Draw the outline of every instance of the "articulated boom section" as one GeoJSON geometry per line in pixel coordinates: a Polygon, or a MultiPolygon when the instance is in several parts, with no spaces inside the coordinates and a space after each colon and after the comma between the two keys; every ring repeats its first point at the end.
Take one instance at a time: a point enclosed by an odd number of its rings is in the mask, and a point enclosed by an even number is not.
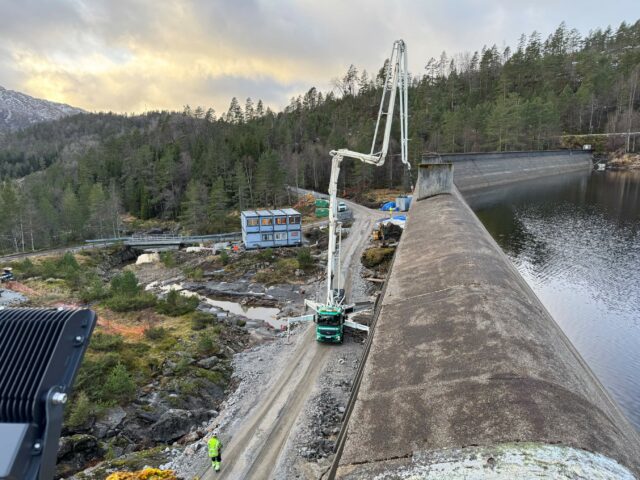
{"type": "Polygon", "coordinates": [[[408,140],[407,136],[408,128],[408,81],[406,45],[402,39],[394,42],[386,73],[379,110],[370,153],[362,153],[345,149],[331,150],[332,166],[328,190],[330,203],[329,208],[329,239],[327,265],[326,303],[315,308],[316,313],[315,317],[317,337],[318,341],[342,341],[343,329],[346,320],[348,326],[357,325],[353,322],[348,322],[344,305],[343,307],[344,296],[339,276],[340,269],[338,232],[339,228],[337,217],[337,187],[341,164],[344,158],[350,158],[377,166],[384,165],[387,156],[396,100],[396,94],[399,90],[399,102],[401,160],[410,169],[407,154],[408,140]],[[380,150],[376,151],[378,137],[383,117],[385,126],[380,150]],[[338,278],[334,278],[337,272],[338,278]]]}

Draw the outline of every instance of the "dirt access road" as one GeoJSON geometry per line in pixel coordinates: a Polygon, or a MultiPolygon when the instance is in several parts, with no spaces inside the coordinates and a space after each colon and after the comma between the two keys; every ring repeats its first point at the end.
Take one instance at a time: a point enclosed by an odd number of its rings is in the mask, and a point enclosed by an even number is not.
{"type": "MultiPolygon", "coordinates": [[[[326,364],[327,360],[341,346],[316,343],[313,325],[309,324],[305,328],[292,355],[292,359],[266,392],[260,405],[232,431],[222,435],[224,446],[222,453],[223,462],[221,472],[216,473],[210,468],[202,478],[208,480],[219,478],[232,480],[239,479],[271,479],[275,471],[293,427],[326,364]]],[[[375,211],[352,202],[344,201],[354,214],[354,220],[348,236],[342,243],[342,276],[347,297],[351,301],[364,300],[360,298],[352,298],[351,283],[352,275],[363,251],[368,244],[373,226],[376,220],[384,216],[383,212],[375,211]]]]}
{"type": "Polygon", "coordinates": [[[10,262],[20,260],[31,257],[45,256],[63,254],[68,252],[75,253],[88,249],[101,248],[111,245],[107,243],[97,243],[95,244],[90,244],[75,246],[64,247],[28,252],[9,254],[0,256],[0,263],[10,262]]]}

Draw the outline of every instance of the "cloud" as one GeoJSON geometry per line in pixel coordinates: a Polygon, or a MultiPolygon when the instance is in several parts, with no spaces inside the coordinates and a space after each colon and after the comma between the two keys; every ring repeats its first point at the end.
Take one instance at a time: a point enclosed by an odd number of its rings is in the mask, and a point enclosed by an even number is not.
{"type": "Polygon", "coordinates": [[[414,1],[408,0],[326,0],[322,2],[307,0],[183,0],[169,1],[137,0],[24,0],[20,2],[0,0],[0,84],[34,95],[69,103],[89,110],[140,111],[159,108],[178,109],[186,104],[212,106],[219,112],[227,109],[231,96],[261,98],[275,110],[284,107],[291,95],[302,93],[312,86],[327,90],[332,78],[343,74],[351,62],[374,73],[388,55],[394,39],[404,37],[409,47],[410,69],[420,75],[428,58],[446,50],[450,55],[460,51],[480,49],[484,44],[513,45],[521,33],[536,29],[547,35],[563,20],[585,32],[591,28],[619,23],[632,8],[631,2],[622,2],[596,18],[589,11],[598,4],[591,0],[575,5],[560,5],[550,0],[540,0],[536,3],[513,0],[414,1]]]}

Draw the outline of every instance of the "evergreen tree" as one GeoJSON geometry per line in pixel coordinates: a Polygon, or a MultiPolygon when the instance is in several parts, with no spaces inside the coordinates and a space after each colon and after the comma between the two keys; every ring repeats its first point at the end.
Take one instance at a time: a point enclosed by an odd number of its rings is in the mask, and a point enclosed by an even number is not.
{"type": "Polygon", "coordinates": [[[243,123],[244,119],[244,115],[241,107],[236,97],[233,97],[231,101],[230,106],[227,113],[227,122],[237,124],[243,123]]]}
{"type": "Polygon", "coordinates": [[[228,209],[227,205],[228,201],[223,180],[220,176],[216,181],[212,187],[209,196],[208,213],[210,226],[210,230],[214,233],[218,233],[225,230],[225,219],[228,213],[228,209]]]}
{"type": "Polygon", "coordinates": [[[83,234],[84,220],[81,208],[76,195],[70,185],[65,188],[62,199],[61,223],[64,230],[62,233],[70,240],[81,239],[83,234]]]}
{"type": "Polygon", "coordinates": [[[254,106],[252,99],[248,97],[245,104],[244,119],[247,122],[252,120],[256,117],[254,106]]]}
{"type": "Polygon", "coordinates": [[[105,202],[106,196],[103,188],[100,183],[96,183],[91,188],[89,195],[89,218],[88,222],[89,230],[92,234],[98,237],[105,237],[108,235],[109,227],[109,216],[105,202]]]}
{"type": "Polygon", "coordinates": [[[192,233],[201,233],[206,227],[207,223],[207,191],[203,184],[199,181],[194,179],[189,182],[186,192],[184,201],[182,205],[182,212],[180,216],[180,221],[184,229],[192,233]]]}
{"type": "Polygon", "coordinates": [[[250,197],[248,182],[241,162],[237,161],[235,167],[235,173],[234,177],[236,182],[235,202],[241,211],[247,209],[249,205],[250,197]]]}
{"type": "MultiPolygon", "coordinates": [[[[260,101],[254,107],[249,98],[243,109],[236,98],[218,122],[213,111],[187,105],[179,112],[153,112],[128,116],[109,113],[82,114],[42,123],[0,137],[0,248],[3,252],[41,248],[90,237],[118,235],[122,213],[143,219],[182,220],[186,230],[205,232],[214,228],[208,216],[213,197],[224,196],[225,207],[234,210],[282,205],[286,198],[285,183],[320,190],[326,188],[331,170],[327,152],[338,147],[368,152],[381,90],[389,64],[388,59],[372,80],[353,64],[337,82],[335,91],[321,92],[312,86],[304,95],[294,95],[284,112],[275,113],[260,101]]],[[[617,132],[630,134],[610,138],[606,148],[638,150],[640,142],[631,132],[640,130],[640,94],[638,80],[640,21],[590,32],[584,38],[562,23],[544,42],[539,34],[523,35],[514,49],[485,46],[477,51],[455,55],[446,52],[426,63],[425,70],[411,79],[409,95],[410,131],[409,158],[418,159],[426,151],[464,151],[557,148],[562,145],[560,135],[617,132]]],[[[344,162],[339,188],[358,190],[399,185],[403,180],[403,167],[392,161],[382,170],[348,160],[344,162]]],[[[237,229],[237,223],[216,221],[220,228],[237,229]]],[[[398,144],[392,140],[389,155],[398,154],[398,144]]]]}
{"type": "Polygon", "coordinates": [[[260,117],[264,116],[264,107],[263,103],[261,99],[259,99],[256,108],[256,117],[260,118],[260,117]]]}

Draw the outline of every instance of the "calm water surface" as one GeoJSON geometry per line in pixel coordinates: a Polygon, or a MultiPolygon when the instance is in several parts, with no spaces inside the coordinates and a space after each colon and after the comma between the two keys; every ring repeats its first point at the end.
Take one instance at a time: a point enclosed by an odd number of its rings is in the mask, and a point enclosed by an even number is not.
{"type": "Polygon", "coordinates": [[[640,429],[640,172],[589,172],[524,183],[486,193],[481,192],[465,197],[486,227],[507,254],[590,366],[620,405],[630,420],[640,429]]]}

